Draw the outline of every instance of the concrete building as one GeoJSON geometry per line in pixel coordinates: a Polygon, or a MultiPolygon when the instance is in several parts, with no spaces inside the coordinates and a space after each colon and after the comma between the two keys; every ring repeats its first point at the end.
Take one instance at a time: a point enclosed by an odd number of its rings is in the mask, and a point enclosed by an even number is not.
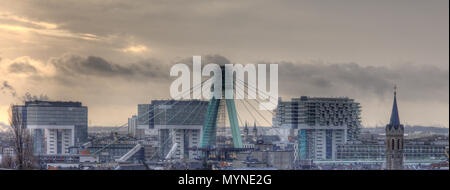
{"type": "Polygon", "coordinates": [[[396,95],[396,89],[394,92],[394,97],[393,106],[390,119],[390,123],[386,127],[386,169],[391,170],[403,170],[403,162],[404,154],[403,156],[404,146],[404,126],[400,124],[400,122],[397,104],[396,95]]]}
{"type": "Polygon", "coordinates": [[[13,112],[18,112],[21,116],[22,121],[25,123],[26,128],[30,129],[33,140],[34,154],[47,154],[51,155],[56,154],[69,154],[69,147],[79,145],[83,143],[87,140],[88,116],[88,110],[86,106],[82,106],[81,102],[40,101],[27,101],[24,105],[14,106],[13,112]]]}
{"type": "Polygon", "coordinates": [[[298,158],[303,160],[307,159],[324,160],[335,159],[335,154],[337,145],[356,140],[360,132],[360,105],[352,99],[346,98],[319,98],[303,96],[299,98],[294,98],[290,101],[283,101],[280,99],[273,120],[274,127],[290,130],[289,139],[296,139],[298,144],[297,148],[298,158]]]}
{"type": "Polygon", "coordinates": [[[242,152],[236,153],[236,159],[233,160],[232,164],[234,168],[265,168],[270,167],[275,168],[281,170],[286,170],[293,169],[294,159],[294,152],[291,150],[282,150],[278,148],[272,143],[266,143],[262,140],[258,140],[258,142],[252,146],[253,150],[249,151],[242,152]]]}
{"type": "Polygon", "coordinates": [[[199,154],[197,151],[190,150],[190,148],[199,147],[201,137],[201,133],[205,117],[208,104],[208,101],[191,100],[187,101],[165,100],[155,100],[148,104],[142,104],[138,105],[138,126],[144,126],[158,131],[160,151],[160,155],[163,159],[168,154],[173,145],[177,147],[171,159],[193,159],[198,158],[199,154]]]}
{"type": "Polygon", "coordinates": [[[298,135],[298,147],[299,159],[327,160],[331,160],[335,159],[335,153],[338,145],[345,144],[346,140],[346,132],[345,128],[333,127],[325,126],[323,127],[316,127],[313,129],[308,127],[304,128],[300,128],[298,135]]]}

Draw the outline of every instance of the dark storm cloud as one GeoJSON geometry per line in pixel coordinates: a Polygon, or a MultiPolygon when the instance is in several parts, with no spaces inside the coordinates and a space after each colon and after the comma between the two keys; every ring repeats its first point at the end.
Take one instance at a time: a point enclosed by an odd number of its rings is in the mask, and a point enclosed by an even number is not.
{"type": "Polygon", "coordinates": [[[316,95],[325,94],[333,96],[348,96],[356,98],[369,97],[382,97],[393,90],[395,83],[399,88],[403,98],[411,100],[434,100],[448,103],[449,77],[449,71],[445,70],[429,65],[400,64],[396,66],[388,67],[361,66],[361,65],[354,63],[327,64],[321,63],[301,63],[279,62],[279,84],[280,94],[295,96],[303,94],[316,95]]]}
{"type": "Polygon", "coordinates": [[[143,61],[135,63],[129,64],[119,64],[110,62],[103,58],[102,57],[92,56],[85,57],[76,55],[66,55],[61,57],[52,59],[48,62],[56,68],[57,74],[56,78],[67,76],[71,76],[76,77],[81,75],[91,77],[104,77],[108,78],[113,77],[120,77],[129,80],[150,79],[163,79],[167,78],[168,72],[168,67],[162,64],[155,60],[143,61]]]}
{"type": "Polygon", "coordinates": [[[8,71],[12,73],[36,73],[37,71],[35,67],[26,62],[15,62],[17,63],[13,63],[8,67],[8,71]]]}

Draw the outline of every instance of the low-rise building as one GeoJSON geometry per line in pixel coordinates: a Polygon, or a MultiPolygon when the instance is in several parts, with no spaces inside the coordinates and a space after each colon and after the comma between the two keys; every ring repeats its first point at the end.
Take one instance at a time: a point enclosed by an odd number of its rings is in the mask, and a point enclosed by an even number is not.
{"type": "MultiPolygon", "coordinates": [[[[385,146],[384,141],[379,141],[381,142],[368,144],[356,143],[350,144],[338,145],[336,155],[336,160],[385,160],[385,146]]],[[[444,151],[448,149],[448,144],[426,144],[418,142],[409,142],[407,141],[404,148],[404,160],[444,160],[447,158],[444,151]]]]}

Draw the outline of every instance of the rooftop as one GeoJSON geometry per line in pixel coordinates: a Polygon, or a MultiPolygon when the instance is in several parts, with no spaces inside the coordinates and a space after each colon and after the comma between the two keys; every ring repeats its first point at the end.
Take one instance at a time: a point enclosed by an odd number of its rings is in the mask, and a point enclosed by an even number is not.
{"type": "Polygon", "coordinates": [[[63,101],[44,101],[37,100],[33,101],[27,101],[25,102],[25,106],[32,106],[49,107],[81,107],[82,105],[82,103],[81,102],[63,101]]]}

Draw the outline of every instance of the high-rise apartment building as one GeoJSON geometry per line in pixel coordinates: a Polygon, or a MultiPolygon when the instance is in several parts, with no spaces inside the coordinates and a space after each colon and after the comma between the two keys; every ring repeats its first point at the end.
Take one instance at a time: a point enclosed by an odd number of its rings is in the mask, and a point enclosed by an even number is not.
{"type": "Polygon", "coordinates": [[[280,98],[273,122],[274,127],[293,129],[293,136],[297,136],[298,142],[298,153],[299,159],[315,159],[320,160],[335,159],[336,145],[343,144],[348,141],[356,140],[360,132],[360,105],[352,99],[346,98],[320,98],[303,96],[299,98],[294,98],[290,101],[282,101],[280,98]]]}
{"type": "Polygon", "coordinates": [[[24,123],[26,128],[30,130],[33,140],[34,154],[69,154],[69,146],[79,145],[83,143],[87,140],[88,114],[88,109],[79,102],[42,101],[28,101],[23,105],[18,105],[13,107],[13,113],[20,114],[21,118],[24,123]]]}

